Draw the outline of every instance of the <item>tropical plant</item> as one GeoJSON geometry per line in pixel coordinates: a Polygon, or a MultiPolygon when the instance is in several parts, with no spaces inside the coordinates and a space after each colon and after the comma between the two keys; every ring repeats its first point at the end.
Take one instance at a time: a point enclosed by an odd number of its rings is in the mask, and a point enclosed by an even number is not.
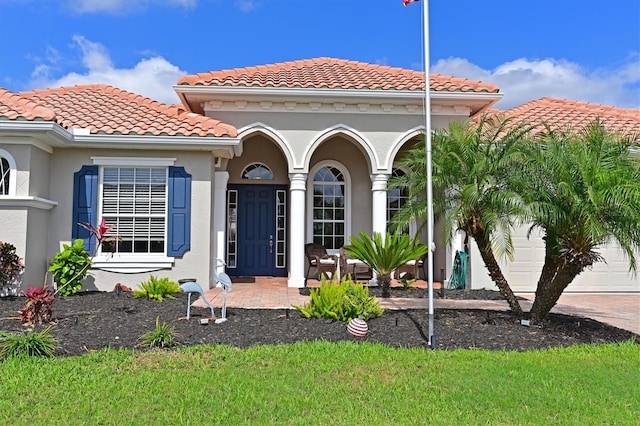
{"type": "Polygon", "coordinates": [[[172,325],[164,323],[161,325],[159,321],[159,317],[156,317],[156,324],[154,330],[148,332],[142,335],[139,340],[143,346],[146,346],[152,348],[167,348],[172,347],[178,344],[177,339],[180,336],[172,325]]]}
{"type": "Polygon", "coordinates": [[[0,288],[9,285],[18,275],[24,268],[24,266],[19,256],[15,253],[16,249],[11,243],[0,241],[0,288]]]}
{"type": "Polygon", "coordinates": [[[64,244],[62,251],[55,255],[49,267],[48,271],[53,273],[54,280],[57,284],[57,288],[54,295],[59,293],[64,296],[73,295],[82,288],[82,281],[87,275],[97,253],[102,244],[115,240],[119,240],[119,237],[111,237],[106,235],[116,226],[114,225],[107,226],[105,218],[102,218],[100,225],[97,227],[89,223],[79,223],[78,225],[90,232],[90,238],[96,238],[96,244],[94,252],[90,255],[84,247],[84,241],[80,239],[76,239],[71,246],[64,244]]]}
{"type": "Polygon", "coordinates": [[[377,283],[382,289],[382,297],[390,297],[391,274],[395,270],[409,261],[417,259],[423,256],[427,253],[427,246],[410,237],[408,234],[401,234],[397,232],[392,234],[387,232],[383,238],[381,233],[375,232],[370,236],[362,231],[359,236],[352,236],[350,239],[350,244],[345,246],[345,252],[351,256],[362,261],[370,267],[377,274],[377,283]]]}
{"type": "Polygon", "coordinates": [[[170,280],[166,277],[158,278],[152,275],[148,280],[140,284],[141,289],[134,289],[133,294],[134,298],[145,297],[161,301],[165,298],[174,298],[174,294],[180,293],[182,291],[178,283],[170,280]]]}
{"type": "Polygon", "coordinates": [[[53,305],[55,298],[49,287],[45,286],[38,288],[30,286],[26,291],[21,291],[21,293],[27,300],[25,307],[19,310],[21,322],[26,325],[32,326],[36,323],[47,323],[52,320],[53,312],[53,305]]]}
{"type": "Polygon", "coordinates": [[[62,250],[55,255],[50,264],[48,271],[52,272],[54,281],[58,284],[56,293],[66,296],[73,295],[82,288],[82,281],[86,276],[92,263],[91,257],[84,247],[82,239],[76,239],[72,245],[64,244],[62,250]]]}
{"type": "Polygon", "coordinates": [[[630,270],[636,271],[637,267],[634,251],[640,252],[640,164],[630,151],[635,139],[609,131],[597,120],[577,131],[569,129],[547,130],[528,146],[527,162],[518,181],[522,192],[530,208],[532,227],[542,230],[545,244],[545,260],[537,285],[535,298],[531,311],[532,322],[541,322],[557,302],[562,293],[575,277],[597,262],[605,261],[597,249],[608,243],[617,242],[629,261],[630,270]]]}
{"type": "Polygon", "coordinates": [[[50,332],[50,326],[38,332],[28,330],[18,333],[0,332],[0,361],[15,357],[31,357],[35,356],[42,357],[53,357],[57,345],[55,337],[50,332]]]}
{"type": "MultiPolygon", "coordinates": [[[[436,220],[443,219],[446,244],[450,243],[455,231],[461,231],[475,240],[481,256],[491,278],[515,314],[522,315],[521,307],[501,270],[497,259],[501,256],[512,257],[513,247],[510,234],[512,227],[526,212],[520,196],[509,187],[507,179],[515,165],[522,163],[522,153],[520,147],[528,135],[529,127],[513,124],[509,121],[494,117],[490,120],[485,116],[478,123],[462,122],[450,122],[448,129],[437,129],[432,136],[433,168],[434,215],[436,220]]],[[[426,160],[424,143],[420,142],[399,159],[399,165],[408,171],[405,175],[392,179],[389,187],[407,186],[409,190],[409,200],[392,219],[399,226],[406,225],[412,220],[427,217],[428,205],[424,195],[426,191],[426,160]]],[[[419,224],[424,227],[424,219],[419,224]]]]}
{"type": "Polygon", "coordinates": [[[323,278],[319,288],[310,290],[310,300],[302,306],[292,306],[308,318],[324,318],[347,322],[355,318],[361,318],[366,320],[372,318],[379,317],[384,311],[375,297],[370,296],[368,288],[362,284],[356,283],[350,278],[345,277],[339,284],[327,281],[323,278]]]}

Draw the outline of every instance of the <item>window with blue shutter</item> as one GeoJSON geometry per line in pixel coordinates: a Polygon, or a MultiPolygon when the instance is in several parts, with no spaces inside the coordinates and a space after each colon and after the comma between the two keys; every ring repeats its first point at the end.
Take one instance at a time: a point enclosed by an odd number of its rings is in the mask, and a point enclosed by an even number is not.
{"type": "Polygon", "coordinates": [[[168,194],[168,235],[167,256],[183,256],[186,251],[190,249],[190,222],[191,214],[190,210],[191,194],[191,175],[185,171],[184,167],[169,167],[168,194]]]}
{"type": "Polygon", "coordinates": [[[102,195],[98,189],[98,165],[82,167],[74,176],[73,215],[72,238],[85,240],[85,248],[92,254],[95,249],[95,239],[91,238],[90,232],[77,224],[88,223],[96,227],[99,219],[98,204],[98,197],[102,197],[102,211],[99,217],[104,217],[108,225],[116,225],[111,235],[118,234],[119,240],[108,246],[107,250],[122,254],[166,253],[167,256],[180,257],[190,248],[190,231],[191,175],[182,167],[155,168],[105,167],[102,179],[102,195]],[[167,238],[166,245],[164,239],[166,229],[167,238]]]}
{"type": "Polygon", "coordinates": [[[97,222],[98,190],[98,165],[84,166],[74,174],[73,209],[72,214],[72,240],[79,239],[84,240],[84,247],[89,253],[93,253],[95,249],[95,240],[91,237],[91,233],[87,230],[79,225],[81,223],[87,223],[96,226],[97,222]]]}

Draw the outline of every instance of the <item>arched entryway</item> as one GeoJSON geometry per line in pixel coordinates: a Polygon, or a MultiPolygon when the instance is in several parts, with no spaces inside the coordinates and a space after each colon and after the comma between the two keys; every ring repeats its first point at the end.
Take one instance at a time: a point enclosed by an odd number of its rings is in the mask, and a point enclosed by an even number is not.
{"type": "Polygon", "coordinates": [[[277,145],[264,135],[256,134],[244,141],[244,154],[228,162],[229,181],[227,188],[226,271],[232,276],[287,276],[288,272],[287,260],[288,256],[288,194],[289,184],[286,159],[277,145]]]}

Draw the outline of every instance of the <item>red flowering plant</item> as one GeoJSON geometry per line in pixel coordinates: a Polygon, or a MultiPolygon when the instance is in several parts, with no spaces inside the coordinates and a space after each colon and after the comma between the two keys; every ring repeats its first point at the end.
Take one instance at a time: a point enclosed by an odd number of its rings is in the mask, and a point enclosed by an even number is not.
{"type": "Polygon", "coordinates": [[[56,297],[46,285],[40,288],[32,287],[31,286],[25,291],[21,291],[21,294],[27,298],[27,302],[24,308],[19,310],[21,323],[28,326],[34,326],[37,321],[37,323],[50,322],[53,314],[53,303],[56,297]]]}
{"type": "Polygon", "coordinates": [[[53,304],[57,293],[66,296],[75,294],[82,286],[81,282],[86,277],[101,244],[112,239],[106,235],[113,229],[114,225],[107,227],[104,217],[98,228],[88,223],[80,223],[79,225],[91,233],[90,238],[95,238],[97,242],[95,252],[91,255],[85,250],[82,239],[76,239],[72,245],[63,244],[63,250],[55,255],[49,267],[48,271],[53,273],[53,277],[58,286],[54,293],[45,285],[40,288],[31,287],[20,293],[28,299],[25,308],[20,310],[22,324],[33,326],[36,322],[40,323],[50,321],[53,314],[53,304]]]}

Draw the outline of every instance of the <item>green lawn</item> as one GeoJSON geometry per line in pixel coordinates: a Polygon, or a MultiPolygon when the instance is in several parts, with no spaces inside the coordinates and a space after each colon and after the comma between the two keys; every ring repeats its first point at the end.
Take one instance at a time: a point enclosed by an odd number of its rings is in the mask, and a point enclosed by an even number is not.
{"type": "Polygon", "coordinates": [[[216,424],[379,425],[555,424],[560,425],[614,424],[638,424],[640,417],[640,344],[582,346],[534,352],[492,352],[480,350],[432,351],[416,349],[394,349],[374,344],[316,342],[312,343],[239,349],[225,346],[204,346],[168,352],[143,353],[126,351],[102,351],[75,358],[36,359],[12,359],[0,364],[0,424],[15,425],[83,424],[200,425],[216,424]]]}

